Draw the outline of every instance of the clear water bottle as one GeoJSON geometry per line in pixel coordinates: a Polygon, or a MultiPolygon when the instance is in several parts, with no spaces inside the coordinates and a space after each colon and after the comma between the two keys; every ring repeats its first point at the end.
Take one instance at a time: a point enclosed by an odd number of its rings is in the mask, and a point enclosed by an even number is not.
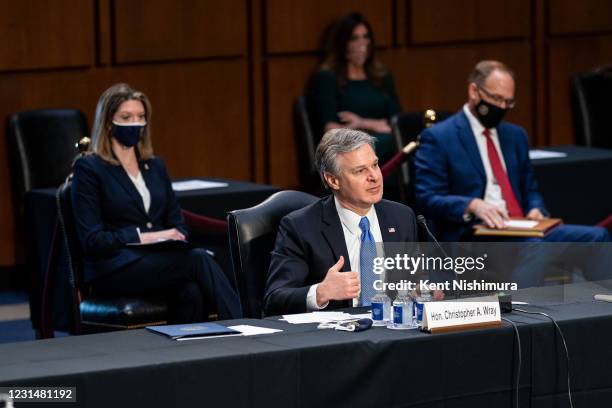
{"type": "Polygon", "coordinates": [[[413,309],[412,300],[409,295],[407,290],[400,290],[396,298],[393,303],[393,318],[388,327],[395,329],[408,329],[413,327],[413,309]]]}
{"type": "Polygon", "coordinates": [[[376,295],[372,298],[371,302],[373,326],[385,326],[390,319],[391,302],[389,297],[382,291],[377,291],[376,295]]]}
{"type": "Polygon", "coordinates": [[[423,307],[424,303],[430,302],[433,298],[429,289],[422,289],[420,295],[415,298],[413,307],[414,313],[414,320],[416,325],[420,327],[422,326],[423,312],[423,307]]]}
{"type": "Polygon", "coordinates": [[[421,297],[424,302],[429,302],[433,300],[433,297],[431,291],[428,289],[423,289],[421,292],[421,297]]]}

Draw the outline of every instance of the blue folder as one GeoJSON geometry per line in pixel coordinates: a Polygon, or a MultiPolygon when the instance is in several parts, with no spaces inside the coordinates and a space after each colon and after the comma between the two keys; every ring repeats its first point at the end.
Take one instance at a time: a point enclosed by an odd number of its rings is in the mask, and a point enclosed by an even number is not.
{"type": "Polygon", "coordinates": [[[146,329],[155,333],[164,335],[174,340],[180,340],[201,338],[223,336],[240,335],[241,332],[226,327],[216,323],[193,323],[191,324],[168,325],[152,326],[147,326],[146,329]]]}

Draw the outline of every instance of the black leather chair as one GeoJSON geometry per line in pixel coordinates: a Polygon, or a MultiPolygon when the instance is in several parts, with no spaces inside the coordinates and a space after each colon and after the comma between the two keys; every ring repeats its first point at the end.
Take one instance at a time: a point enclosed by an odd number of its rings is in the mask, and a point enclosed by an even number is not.
{"type": "Polygon", "coordinates": [[[572,106],[576,143],[580,145],[591,147],[612,148],[612,125],[610,121],[610,116],[612,112],[610,99],[612,95],[612,65],[589,72],[576,75],[571,79],[571,86],[572,106]]]}
{"type": "Polygon", "coordinates": [[[33,189],[42,188],[54,188],[60,185],[71,171],[72,161],[76,154],[75,145],[82,137],[88,134],[87,118],[77,109],[41,109],[17,113],[11,116],[8,121],[7,132],[7,141],[9,164],[10,164],[15,225],[16,257],[18,264],[25,264],[26,268],[32,323],[34,328],[40,329],[41,272],[37,260],[34,239],[26,234],[32,234],[32,229],[26,230],[28,214],[24,214],[26,193],[33,189]]]}
{"type": "MultiPolygon", "coordinates": [[[[44,278],[41,313],[42,317],[40,334],[44,338],[53,337],[53,298],[65,280],[69,281],[72,304],[72,318],[70,330],[72,334],[136,328],[167,323],[168,307],[164,300],[153,297],[136,296],[122,297],[96,296],[88,285],[83,282],[82,252],[75,228],[70,190],[72,183],[71,166],[70,174],[56,192],[57,219],[52,240],[47,270],[44,278]],[[60,273],[60,265],[67,270],[67,277],[60,273]]],[[[198,246],[210,247],[210,242],[219,243],[219,248],[225,250],[227,243],[228,222],[182,210],[183,217],[190,231],[190,240],[198,246]],[[226,242],[222,248],[220,241],[226,242]]],[[[77,142],[81,155],[89,149],[90,138],[84,138],[77,142]]],[[[229,259],[227,265],[221,264],[231,283],[236,280],[229,271],[229,259]]],[[[210,315],[209,319],[217,316],[210,315]]]]}
{"type": "Polygon", "coordinates": [[[15,185],[14,189],[18,196],[22,196],[26,192],[34,188],[47,188],[59,186],[71,171],[71,167],[75,154],[74,146],[83,137],[88,135],[87,121],[81,111],[73,109],[41,109],[14,114],[9,120],[8,127],[8,137],[11,159],[12,175],[15,185]]]}
{"type": "Polygon", "coordinates": [[[66,257],[62,263],[66,265],[72,296],[72,305],[73,317],[71,333],[75,334],[136,328],[167,323],[168,310],[166,302],[160,299],[141,297],[101,297],[91,293],[91,289],[83,281],[83,270],[82,253],[76,232],[70,193],[72,182],[70,175],[65,182],[61,185],[56,194],[58,213],[58,220],[52,246],[52,251],[49,262],[50,266],[45,277],[42,314],[41,337],[46,338],[53,337],[52,307],[53,301],[53,289],[58,278],[58,268],[61,258],[66,257]]]}
{"type": "MultiPolygon", "coordinates": [[[[430,109],[420,112],[402,112],[392,117],[391,122],[392,131],[398,151],[401,151],[404,146],[411,142],[418,142],[418,138],[421,132],[427,127],[429,127],[438,122],[447,118],[451,115],[449,112],[440,112],[430,109]]],[[[401,200],[409,205],[414,205],[414,189],[411,183],[414,178],[414,169],[412,165],[412,157],[408,157],[401,165],[400,169],[402,190],[400,190],[401,196],[401,200]]]]}
{"type": "Polygon", "coordinates": [[[296,143],[298,154],[300,185],[302,190],[317,195],[323,195],[324,189],[315,166],[315,150],[322,136],[322,130],[318,129],[312,113],[311,100],[307,95],[302,95],[297,98],[294,108],[294,120],[296,131],[296,143]]]}
{"type": "Polygon", "coordinates": [[[263,300],[265,285],[270,259],[270,254],[273,249],[280,221],[284,216],[293,211],[315,202],[319,198],[303,192],[287,190],[275,193],[263,202],[251,208],[232,211],[228,214],[229,242],[233,268],[237,281],[244,317],[261,318],[263,313],[263,300]]]}

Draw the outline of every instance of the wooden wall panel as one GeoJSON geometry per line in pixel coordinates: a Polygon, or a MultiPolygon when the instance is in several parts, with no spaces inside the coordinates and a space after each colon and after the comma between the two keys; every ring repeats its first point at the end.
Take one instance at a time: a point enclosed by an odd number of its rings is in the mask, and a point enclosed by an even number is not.
{"type": "Polygon", "coordinates": [[[96,55],[96,65],[99,66],[111,64],[112,58],[112,42],[113,38],[112,25],[111,5],[114,0],[97,0],[97,18],[95,22],[97,26],[96,35],[97,44],[96,55]]]}
{"type": "Polygon", "coordinates": [[[395,24],[396,26],[394,42],[396,46],[405,46],[408,41],[408,34],[410,26],[409,14],[408,9],[409,9],[409,5],[407,0],[401,0],[395,2],[395,24]]]}
{"type": "Polygon", "coordinates": [[[144,91],[151,99],[153,106],[153,140],[156,153],[165,160],[172,177],[211,176],[249,180],[251,165],[248,118],[247,72],[245,61],[213,61],[193,64],[133,67],[115,70],[111,83],[120,78],[128,81],[131,85],[144,91]]]}
{"type": "Polygon", "coordinates": [[[263,14],[263,2],[266,0],[253,0],[249,5],[250,28],[249,37],[249,77],[251,109],[250,113],[251,129],[253,172],[251,179],[253,181],[263,183],[268,180],[268,159],[267,138],[265,126],[265,99],[264,78],[265,74],[264,69],[264,38],[262,26],[263,14]]]}
{"type": "Polygon", "coordinates": [[[530,35],[530,0],[509,1],[505,0],[415,0],[411,2],[411,37],[408,41],[417,44],[436,42],[448,42],[491,39],[526,37],[530,35]]]}
{"type": "Polygon", "coordinates": [[[241,55],[246,53],[247,26],[246,3],[241,0],[186,0],[178,1],[156,0],[141,0],[119,1],[115,0],[113,17],[115,22],[115,54],[116,62],[152,61],[161,60],[186,59],[214,56],[241,55]]]}
{"type": "Polygon", "coordinates": [[[532,58],[533,86],[531,90],[532,96],[534,124],[534,132],[531,141],[536,147],[549,144],[548,126],[547,88],[548,76],[547,70],[548,66],[548,59],[545,51],[548,47],[547,26],[548,17],[546,11],[546,3],[541,1],[535,1],[532,15],[533,23],[533,31],[531,40],[532,52],[532,58]]]}
{"type": "Polygon", "coordinates": [[[94,14],[93,7],[93,0],[35,0],[31,1],[2,1],[2,9],[0,13],[0,70],[14,70],[85,66],[93,64],[94,60],[94,31],[91,22],[94,14]]]}
{"type": "Polygon", "coordinates": [[[557,34],[584,33],[603,31],[612,31],[612,3],[608,0],[555,0],[547,2],[550,22],[550,34],[557,34]]]}
{"type": "Polygon", "coordinates": [[[427,108],[455,112],[467,101],[467,77],[477,61],[484,59],[498,59],[510,65],[515,72],[517,84],[516,94],[518,103],[506,119],[522,125],[531,135],[533,124],[531,115],[532,105],[530,89],[532,84],[531,76],[530,51],[528,44],[520,43],[506,43],[502,46],[495,44],[453,46],[430,48],[419,48],[400,50],[391,50],[380,54],[381,58],[392,70],[403,110],[408,111],[420,111],[427,108]]]}
{"type": "Polygon", "coordinates": [[[377,45],[387,46],[392,44],[392,0],[307,0],[267,0],[265,4],[266,38],[266,49],[268,53],[315,51],[319,49],[322,42],[324,31],[338,18],[351,11],[359,11],[368,19],[376,36],[377,45]]]}
{"type": "Polygon", "coordinates": [[[575,74],[591,70],[602,64],[612,62],[612,35],[569,39],[565,38],[553,39],[550,44],[549,99],[550,128],[550,144],[570,144],[575,142],[571,109],[570,88],[570,78],[575,74]]]}
{"type": "Polygon", "coordinates": [[[313,57],[300,57],[298,58],[286,58],[270,60],[267,65],[267,73],[269,88],[268,106],[269,136],[269,165],[271,177],[270,183],[277,185],[294,187],[299,184],[294,125],[293,120],[293,108],[297,97],[304,93],[306,82],[316,67],[318,60],[313,57]]]}

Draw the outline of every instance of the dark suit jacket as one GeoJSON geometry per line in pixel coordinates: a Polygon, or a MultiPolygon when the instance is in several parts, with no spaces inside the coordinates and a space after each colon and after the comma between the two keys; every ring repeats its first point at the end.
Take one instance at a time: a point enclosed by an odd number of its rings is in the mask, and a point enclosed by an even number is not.
{"type": "MultiPolygon", "coordinates": [[[[271,262],[265,289],[265,314],[272,315],[306,312],[306,296],[311,285],[319,283],[323,280],[329,268],[337,262],[340,256],[344,256],[343,271],[350,271],[351,267],[340,219],[335,207],[333,196],[329,196],[299,210],[292,212],[281,220],[275,246],[271,258],[271,262]]],[[[417,240],[417,225],[413,211],[405,205],[382,199],[375,207],[383,240],[383,242],[412,242],[417,240]]],[[[331,301],[328,308],[350,307],[352,303],[348,301],[331,301]]]]}
{"type": "Polygon", "coordinates": [[[142,198],[128,175],[120,165],[113,165],[103,160],[96,155],[89,155],[76,160],[72,188],[72,200],[77,232],[84,255],[84,279],[88,281],[119,269],[144,256],[144,252],[127,249],[125,244],[139,242],[137,227],[141,233],[173,228],[177,228],[187,236],[187,231],[163,161],[157,158],[139,162],[140,170],[151,196],[151,204],[148,214],[144,208],[142,198]]]}
{"type": "MultiPolygon", "coordinates": [[[[463,220],[463,215],[467,206],[472,199],[484,197],[486,186],[486,175],[475,138],[466,114],[462,110],[445,120],[421,133],[420,145],[415,158],[416,176],[416,198],[418,211],[424,213],[433,223],[440,241],[457,242],[472,224],[463,220]]],[[[531,163],[528,154],[528,139],[525,130],[518,126],[502,121],[497,129],[500,144],[510,182],[515,195],[525,214],[535,207],[546,213],[543,200],[539,192],[531,163]]]]}

